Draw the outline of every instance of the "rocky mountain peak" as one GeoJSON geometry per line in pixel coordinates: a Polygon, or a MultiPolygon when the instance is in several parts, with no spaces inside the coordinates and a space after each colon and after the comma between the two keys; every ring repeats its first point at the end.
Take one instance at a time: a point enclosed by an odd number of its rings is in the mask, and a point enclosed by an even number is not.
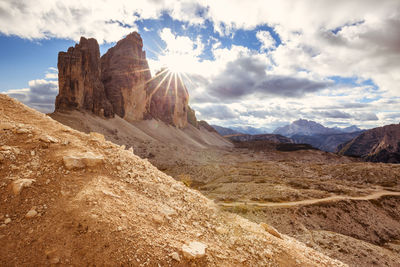
{"type": "Polygon", "coordinates": [[[326,127],[316,122],[303,119],[300,119],[295,121],[288,125],[281,127],[277,128],[273,133],[275,134],[279,134],[290,137],[297,134],[298,135],[305,135],[326,134],[337,133],[341,131],[335,130],[336,129],[326,127]]]}
{"type": "Polygon", "coordinates": [[[147,119],[148,117],[159,119],[169,124],[171,124],[179,128],[183,128],[186,127],[188,120],[187,118],[188,114],[188,105],[189,97],[188,92],[182,80],[179,76],[165,69],[159,72],[148,85],[147,92],[149,95],[149,100],[147,103],[147,119]]]}
{"type": "Polygon", "coordinates": [[[114,114],[112,107],[105,93],[104,87],[101,81],[101,76],[100,57],[99,46],[96,40],[92,38],[88,39],[81,37],[79,44],[69,48],[67,52],[60,52],[58,55],[58,67],[59,93],[56,98],[55,109],[60,110],[74,108],[88,110],[97,115],[108,117],[112,117],[114,114]]]}
{"type": "Polygon", "coordinates": [[[117,43],[114,47],[110,48],[101,58],[101,80],[104,85],[107,97],[113,106],[114,112],[119,116],[129,121],[135,121],[143,119],[147,100],[145,86],[146,82],[151,79],[151,75],[144,51],[142,50],[143,46],[142,40],[139,34],[135,32],[128,35],[117,43]]]}
{"type": "Polygon", "coordinates": [[[67,109],[80,109],[90,111],[97,115],[111,117],[115,114],[130,122],[146,119],[157,119],[180,128],[186,127],[187,121],[189,95],[183,82],[177,75],[164,70],[152,79],[141,37],[136,31],[129,34],[110,49],[100,58],[99,46],[96,40],[92,38],[88,39],[82,37],[78,45],[69,48],[67,52],[60,52],[58,58],[59,80],[59,94],[56,100],[56,111],[67,109]]]}
{"type": "Polygon", "coordinates": [[[400,124],[393,124],[368,130],[350,141],[338,147],[340,154],[344,155],[361,157],[368,161],[379,162],[400,163],[400,124]]]}

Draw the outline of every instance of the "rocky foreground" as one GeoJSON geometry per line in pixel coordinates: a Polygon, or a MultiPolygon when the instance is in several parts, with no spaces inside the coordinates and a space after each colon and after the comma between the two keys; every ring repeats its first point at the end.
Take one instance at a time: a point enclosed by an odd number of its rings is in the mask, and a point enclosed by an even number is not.
{"type": "Polygon", "coordinates": [[[0,266],[45,265],[56,264],[81,266],[88,265],[181,266],[193,265],[202,266],[342,266],[342,263],[306,247],[292,238],[278,233],[268,225],[253,223],[237,215],[222,211],[211,201],[196,191],[190,189],[158,170],[147,161],[139,158],[131,150],[104,140],[103,136],[95,133],[85,134],[62,125],[4,95],[0,95],[0,200],[2,204],[0,208],[0,266]]]}

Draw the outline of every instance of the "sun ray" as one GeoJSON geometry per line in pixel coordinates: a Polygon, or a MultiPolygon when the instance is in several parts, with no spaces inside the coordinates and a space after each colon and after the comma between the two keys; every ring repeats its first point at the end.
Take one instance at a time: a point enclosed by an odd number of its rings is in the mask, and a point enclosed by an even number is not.
{"type": "MultiPolygon", "coordinates": [[[[196,87],[193,81],[192,80],[186,73],[182,72],[182,74],[189,82],[194,89],[196,87]]],[[[183,79],[182,82],[183,84],[183,79]]]]}
{"type": "Polygon", "coordinates": [[[170,75],[168,76],[170,76],[167,87],[166,87],[165,91],[164,96],[166,96],[169,90],[171,82],[173,76],[171,72],[169,72],[170,75]]]}
{"type": "Polygon", "coordinates": [[[147,83],[151,82],[153,80],[162,75],[166,72],[169,71],[166,67],[165,69],[156,74],[155,76],[147,81],[145,82],[147,83]]]}
{"type": "Polygon", "coordinates": [[[170,74],[172,73],[168,72],[157,85],[155,89],[150,93],[149,99],[151,99],[151,98],[158,90],[162,84],[170,74]]]}
{"type": "MultiPolygon", "coordinates": [[[[175,78],[175,106],[179,105],[178,104],[178,92],[177,88],[176,77],[175,78]]],[[[174,73],[175,75],[177,74],[175,73],[174,73]]],[[[176,108],[175,111],[177,110],[176,108]]]]}

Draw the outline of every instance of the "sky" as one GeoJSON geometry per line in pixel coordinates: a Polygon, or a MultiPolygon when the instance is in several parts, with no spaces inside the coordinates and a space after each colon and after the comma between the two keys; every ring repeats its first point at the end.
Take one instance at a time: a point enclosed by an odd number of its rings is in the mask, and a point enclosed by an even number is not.
{"type": "Polygon", "coordinates": [[[100,45],[101,54],[130,32],[137,31],[142,37],[150,68],[153,74],[164,65],[182,73],[190,95],[190,106],[195,110],[198,118],[222,126],[251,126],[271,130],[301,118],[315,121],[329,127],[357,125],[362,128],[370,128],[400,122],[400,0],[298,0],[294,1],[242,0],[203,0],[193,1],[151,0],[143,1],[101,0],[93,1],[23,0],[0,0],[0,93],[6,93],[43,112],[53,112],[54,100],[58,92],[57,54],[78,42],[81,36],[96,38],[100,45]]]}

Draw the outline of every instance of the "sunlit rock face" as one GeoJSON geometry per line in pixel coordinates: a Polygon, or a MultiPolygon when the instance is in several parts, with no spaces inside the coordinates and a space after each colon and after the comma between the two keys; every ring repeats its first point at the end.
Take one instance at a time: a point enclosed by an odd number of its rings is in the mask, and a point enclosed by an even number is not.
{"type": "Polygon", "coordinates": [[[146,118],[153,118],[158,119],[175,126],[179,128],[183,128],[187,126],[188,120],[187,118],[189,94],[179,75],[170,72],[166,69],[159,71],[148,85],[147,90],[149,96],[149,100],[147,104],[147,111],[146,118]]]}
{"type": "Polygon", "coordinates": [[[69,48],[67,52],[59,52],[58,57],[58,69],[59,93],[56,98],[55,109],[60,110],[73,108],[89,110],[98,115],[112,118],[114,114],[112,106],[106,97],[104,87],[101,81],[101,75],[100,58],[99,45],[95,39],[88,39],[81,37],[79,44],[69,48]]]}
{"type": "Polygon", "coordinates": [[[147,102],[145,86],[146,82],[152,78],[146,58],[145,51],[142,50],[143,46],[142,39],[138,33],[133,32],[120,41],[113,47],[108,50],[101,58],[101,79],[104,85],[107,97],[112,104],[115,113],[128,121],[135,121],[143,119],[147,102]]]}
{"type": "MultiPolygon", "coordinates": [[[[115,114],[131,122],[146,119],[157,119],[179,128],[185,128],[188,123],[188,92],[179,75],[166,69],[161,70],[153,79],[143,50],[143,43],[139,34],[135,32],[128,35],[107,51],[100,59],[99,46],[96,40],[82,37],[80,43],[74,47],[70,47],[67,52],[60,52],[58,57],[59,79],[59,94],[56,100],[56,110],[75,108],[89,110],[98,115],[112,118],[115,114]]],[[[190,118],[195,117],[193,110],[189,115],[190,118]]]]}

